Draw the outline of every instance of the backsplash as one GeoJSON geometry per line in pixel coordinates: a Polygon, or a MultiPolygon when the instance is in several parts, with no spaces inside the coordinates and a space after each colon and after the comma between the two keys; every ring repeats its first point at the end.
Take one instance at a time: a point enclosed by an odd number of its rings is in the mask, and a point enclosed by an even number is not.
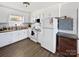
{"type": "MultiPolygon", "coordinates": [[[[17,27],[14,25],[12,25],[8,23],[0,23],[0,29],[5,28],[3,27],[7,28],[11,27],[9,28],[13,27],[17,27]]],[[[31,25],[31,23],[22,23],[22,24],[16,26],[19,27],[26,27],[27,28],[29,24],[31,25]]]]}
{"type": "Polygon", "coordinates": [[[59,25],[58,26],[59,30],[73,30],[73,19],[59,19],[59,25]]]}

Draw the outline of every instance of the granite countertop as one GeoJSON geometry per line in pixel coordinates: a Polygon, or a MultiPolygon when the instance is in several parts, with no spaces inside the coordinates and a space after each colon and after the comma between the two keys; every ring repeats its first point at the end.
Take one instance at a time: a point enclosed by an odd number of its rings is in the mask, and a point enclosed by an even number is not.
{"type": "Polygon", "coordinates": [[[71,38],[78,39],[78,36],[74,34],[65,33],[61,32],[58,32],[57,35],[60,36],[71,38]]]}
{"type": "Polygon", "coordinates": [[[23,30],[25,29],[19,29],[15,30],[8,30],[0,31],[0,33],[12,32],[13,31],[23,30]]]}
{"type": "Polygon", "coordinates": [[[0,33],[4,33],[9,32],[21,30],[28,29],[28,27],[24,28],[20,28],[14,29],[16,28],[12,29],[11,29],[0,31],[0,33]]]}
{"type": "Polygon", "coordinates": [[[10,32],[14,31],[23,30],[30,28],[31,28],[31,23],[24,23],[24,24],[13,26],[5,26],[1,28],[0,29],[0,33],[10,32]]]}

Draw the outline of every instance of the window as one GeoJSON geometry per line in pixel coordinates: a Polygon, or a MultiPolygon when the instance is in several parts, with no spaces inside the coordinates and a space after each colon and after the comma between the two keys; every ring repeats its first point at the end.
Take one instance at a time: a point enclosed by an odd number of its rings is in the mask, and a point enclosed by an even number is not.
{"type": "Polygon", "coordinates": [[[10,16],[10,21],[24,21],[24,17],[23,16],[11,15],[10,16]]]}
{"type": "Polygon", "coordinates": [[[23,24],[24,22],[24,16],[11,15],[9,17],[9,26],[15,26],[16,23],[18,26],[19,26],[23,24]]]}

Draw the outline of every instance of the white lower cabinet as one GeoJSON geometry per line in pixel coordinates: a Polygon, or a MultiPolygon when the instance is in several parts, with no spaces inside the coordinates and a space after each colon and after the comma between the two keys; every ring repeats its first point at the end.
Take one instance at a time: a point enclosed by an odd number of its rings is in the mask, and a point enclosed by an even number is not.
{"type": "Polygon", "coordinates": [[[24,30],[24,36],[23,34],[24,38],[26,38],[28,37],[28,30],[24,30]]]}
{"type": "Polygon", "coordinates": [[[20,40],[24,39],[23,34],[24,36],[23,30],[19,30],[21,31],[18,31],[18,40],[20,40]]]}
{"type": "Polygon", "coordinates": [[[12,34],[9,32],[7,33],[0,33],[0,47],[2,47],[11,43],[13,38],[12,34]]]}
{"type": "Polygon", "coordinates": [[[22,40],[28,37],[27,32],[28,30],[26,28],[25,30],[21,30],[15,31],[10,32],[0,33],[0,47],[2,47],[15,42],[22,40]]]}
{"type": "Polygon", "coordinates": [[[28,37],[27,32],[29,30],[22,30],[18,31],[18,40],[20,40],[24,39],[28,37]]]}
{"type": "Polygon", "coordinates": [[[11,32],[12,38],[11,44],[12,43],[19,41],[18,38],[18,31],[13,31],[15,32],[11,32]]]}

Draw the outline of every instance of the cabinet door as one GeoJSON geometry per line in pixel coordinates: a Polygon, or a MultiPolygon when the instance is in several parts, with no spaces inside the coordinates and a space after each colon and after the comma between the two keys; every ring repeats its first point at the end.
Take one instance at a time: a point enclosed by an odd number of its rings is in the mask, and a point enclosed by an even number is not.
{"type": "Polygon", "coordinates": [[[11,35],[12,39],[12,43],[19,41],[18,36],[18,31],[15,31],[11,32],[12,37],[11,35]]]}
{"type": "Polygon", "coordinates": [[[24,38],[27,38],[28,36],[28,30],[26,29],[22,32],[24,32],[24,38]]]}
{"type": "Polygon", "coordinates": [[[41,45],[45,48],[54,53],[55,53],[56,47],[56,38],[53,36],[56,34],[53,33],[53,29],[43,29],[44,31],[43,35],[42,44],[41,45]],[[54,38],[53,39],[53,37],[54,37],[54,38]]]}
{"type": "Polygon", "coordinates": [[[18,31],[18,40],[22,40],[23,38],[23,30],[19,30],[21,31],[18,31]]]}
{"type": "Polygon", "coordinates": [[[18,39],[21,40],[27,38],[27,30],[22,30],[18,31],[18,39]]]}
{"type": "Polygon", "coordinates": [[[7,46],[5,45],[11,44],[12,40],[12,38],[13,38],[11,33],[9,32],[7,33],[0,33],[0,47],[7,46]]]}
{"type": "Polygon", "coordinates": [[[8,9],[3,7],[0,7],[0,23],[8,23],[8,9]],[[7,11],[6,12],[6,10],[7,10],[7,11]]]}

